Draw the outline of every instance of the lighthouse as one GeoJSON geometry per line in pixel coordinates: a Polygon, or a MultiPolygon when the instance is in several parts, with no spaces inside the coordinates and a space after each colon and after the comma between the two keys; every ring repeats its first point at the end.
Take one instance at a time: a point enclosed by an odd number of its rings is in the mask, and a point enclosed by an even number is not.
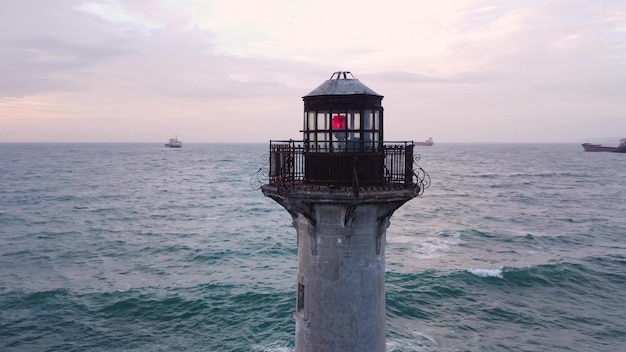
{"type": "Polygon", "coordinates": [[[362,83],[349,72],[334,72],[331,77],[304,97],[302,140],[270,140],[269,181],[261,187],[263,194],[283,206],[291,216],[297,235],[298,259],[296,306],[293,314],[295,321],[295,352],[343,351],[385,352],[385,252],[386,234],[393,212],[408,201],[421,194],[428,185],[427,175],[414,164],[413,143],[409,141],[399,142],[384,141],[384,118],[382,102],[383,97],[362,83]]]}

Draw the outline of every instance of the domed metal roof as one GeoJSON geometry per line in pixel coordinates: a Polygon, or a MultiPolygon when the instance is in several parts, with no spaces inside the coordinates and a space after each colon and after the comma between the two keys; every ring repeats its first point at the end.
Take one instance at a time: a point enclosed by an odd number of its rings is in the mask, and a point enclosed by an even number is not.
{"type": "Polygon", "coordinates": [[[304,97],[304,98],[313,96],[334,95],[367,95],[383,97],[362,83],[351,74],[351,72],[345,71],[339,71],[332,74],[330,79],[326,81],[304,97]]]}

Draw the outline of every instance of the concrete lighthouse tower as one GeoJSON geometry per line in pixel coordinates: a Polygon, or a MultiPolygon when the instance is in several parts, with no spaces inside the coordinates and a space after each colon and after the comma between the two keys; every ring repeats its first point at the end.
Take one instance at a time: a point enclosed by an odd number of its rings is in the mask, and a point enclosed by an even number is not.
{"type": "Polygon", "coordinates": [[[420,168],[414,170],[413,142],[385,142],[383,138],[383,97],[364,85],[349,72],[335,72],[332,77],[304,97],[303,141],[270,141],[270,158],[269,183],[261,186],[263,193],[283,206],[291,215],[297,234],[298,257],[297,294],[294,316],[296,323],[296,352],[358,351],[385,352],[385,239],[391,216],[401,205],[422,193],[428,185],[420,168]]]}

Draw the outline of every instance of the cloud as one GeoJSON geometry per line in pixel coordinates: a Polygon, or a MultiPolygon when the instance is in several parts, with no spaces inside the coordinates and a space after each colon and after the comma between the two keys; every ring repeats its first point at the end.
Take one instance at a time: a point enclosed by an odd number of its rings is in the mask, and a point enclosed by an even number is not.
{"type": "MultiPolygon", "coordinates": [[[[181,97],[215,99],[251,96],[276,96],[290,92],[288,82],[284,83],[276,78],[294,76],[295,64],[289,60],[239,56],[234,54],[215,52],[212,41],[214,37],[211,32],[194,27],[172,29],[155,25],[147,32],[145,23],[158,23],[139,15],[130,15],[118,5],[114,6],[90,3],[79,5],[77,1],[65,1],[66,6],[57,6],[35,10],[27,0],[9,8],[11,13],[4,13],[16,22],[27,23],[33,11],[51,11],[41,21],[23,26],[19,35],[4,35],[0,37],[0,71],[6,72],[0,84],[0,96],[17,97],[26,95],[68,90],[87,89],[96,86],[109,86],[113,89],[115,85],[151,90],[173,97],[181,97]]],[[[304,63],[297,70],[311,65],[304,63]]]]}
{"type": "Polygon", "coordinates": [[[587,130],[599,127],[587,121],[590,114],[602,114],[614,130],[626,128],[626,124],[613,117],[626,110],[623,96],[626,91],[626,4],[619,1],[481,1],[473,0],[422,2],[395,0],[384,4],[360,1],[216,0],[151,0],[139,1],[109,0],[59,0],[53,1],[5,0],[0,3],[0,121],[11,124],[13,130],[0,129],[0,138],[28,138],[37,122],[44,120],[59,124],[55,130],[62,139],[64,121],[73,121],[74,127],[66,127],[69,135],[118,140],[120,131],[106,126],[125,126],[124,136],[143,133],[149,125],[153,133],[175,129],[180,136],[199,140],[266,139],[259,130],[297,138],[302,110],[301,97],[329,78],[333,71],[347,70],[385,98],[385,109],[400,126],[386,126],[390,139],[413,130],[428,130],[437,141],[484,138],[529,139],[519,135],[529,121],[538,127],[532,129],[532,138],[556,139],[555,126],[577,120],[587,130]],[[246,135],[215,117],[224,115],[237,120],[246,135]]]}
{"type": "Polygon", "coordinates": [[[0,23],[0,69],[4,79],[0,80],[0,96],[21,96],[49,91],[74,90],[85,85],[72,78],[74,74],[132,54],[138,38],[131,28],[126,28],[124,33],[112,31],[106,22],[75,9],[76,1],[63,0],[54,2],[23,1],[8,0],[2,7],[2,19],[0,23]]]}
{"type": "Polygon", "coordinates": [[[379,73],[363,75],[364,77],[377,79],[377,80],[400,83],[436,83],[459,84],[477,84],[494,81],[503,78],[500,73],[493,71],[486,71],[482,72],[478,71],[472,72],[462,72],[446,75],[427,75],[416,73],[403,71],[384,71],[379,73]]]}

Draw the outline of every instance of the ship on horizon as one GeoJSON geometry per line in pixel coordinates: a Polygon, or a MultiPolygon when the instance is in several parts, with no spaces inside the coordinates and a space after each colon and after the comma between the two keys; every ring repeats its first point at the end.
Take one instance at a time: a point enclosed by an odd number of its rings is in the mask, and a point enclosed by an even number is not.
{"type": "Polygon", "coordinates": [[[430,146],[434,145],[434,142],[432,138],[430,136],[427,140],[423,141],[414,142],[413,145],[418,146],[430,146]]]}
{"type": "Polygon", "coordinates": [[[626,138],[622,138],[624,139],[621,139],[619,145],[616,147],[606,146],[600,145],[602,144],[583,143],[582,146],[585,152],[609,152],[622,153],[626,153],[626,138]]]}
{"type": "Polygon", "coordinates": [[[178,140],[177,136],[174,138],[170,138],[168,143],[165,143],[165,147],[172,148],[181,148],[182,146],[182,141],[178,140]]]}

